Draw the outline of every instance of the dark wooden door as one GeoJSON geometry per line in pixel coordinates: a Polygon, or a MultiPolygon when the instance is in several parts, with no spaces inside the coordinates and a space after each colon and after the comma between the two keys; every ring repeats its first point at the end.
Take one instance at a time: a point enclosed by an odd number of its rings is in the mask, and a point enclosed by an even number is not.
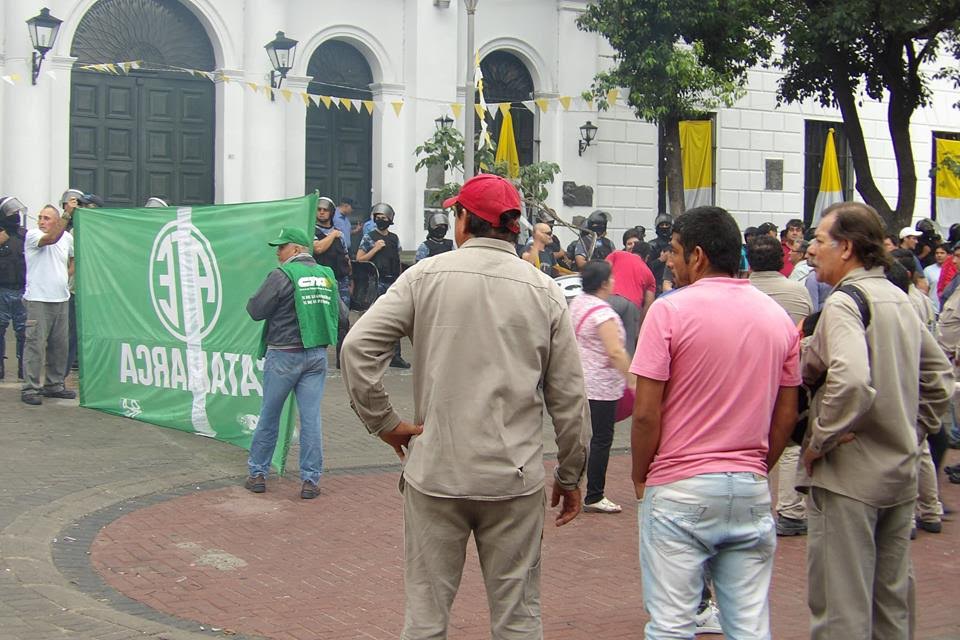
{"type": "MultiPolygon", "coordinates": [[[[311,104],[307,109],[306,122],[305,192],[319,191],[320,195],[332,198],[337,202],[345,196],[355,200],[353,221],[361,221],[368,217],[371,204],[372,170],[372,117],[361,104],[361,112],[332,104],[329,109],[322,104],[318,107],[311,104]]],[[[353,100],[369,100],[373,97],[368,87],[373,79],[369,66],[359,51],[347,43],[336,41],[327,41],[312,54],[308,67],[308,73],[313,79],[309,86],[310,94],[343,97],[353,100]]]]}
{"type": "Polygon", "coordinates": [[[214,91],[212,83],[206,80],[185,77],[181,74],[143,74],[120,76],[91,72],[75,71],[71,91],[70,186],[102,197],[108,207],[142,206],[148,197],[155,196],[177,205],[211,204],[214,197],[214,91]]]}

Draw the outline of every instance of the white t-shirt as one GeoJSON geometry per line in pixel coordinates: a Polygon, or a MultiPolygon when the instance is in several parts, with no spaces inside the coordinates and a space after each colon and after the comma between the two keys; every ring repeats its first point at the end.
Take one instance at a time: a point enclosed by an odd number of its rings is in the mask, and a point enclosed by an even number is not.
{"type": "Polygon", "coordinates": [[[27,272],[24,299],[29,301],[50,302],[63,302],[69,300],[70,294],[68,287],[68,261],[74,256],[73,236],[65,231],[56,244],[40,246],[38,241],[46,234],[38,229],[27,230],[24,247],[27,272]]]}

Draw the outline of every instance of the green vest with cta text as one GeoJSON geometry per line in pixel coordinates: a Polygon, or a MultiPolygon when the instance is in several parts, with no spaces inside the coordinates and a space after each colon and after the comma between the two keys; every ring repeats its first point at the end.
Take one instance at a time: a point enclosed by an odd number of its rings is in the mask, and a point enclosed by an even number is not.
{"type": "MultiPolygon", "coordinates": [[[[295,306],[302,342],[305,349],[336,344],[338,334],[339,312],[339,299],[338,286],[333,271],[327,266],[305,264],[293,261],[279,267],[287,276],[293,285],[295,306]]],[[[266,353],[267,324],[265,322],[261,338],[259,357],[263,357],[266,353]]]]}

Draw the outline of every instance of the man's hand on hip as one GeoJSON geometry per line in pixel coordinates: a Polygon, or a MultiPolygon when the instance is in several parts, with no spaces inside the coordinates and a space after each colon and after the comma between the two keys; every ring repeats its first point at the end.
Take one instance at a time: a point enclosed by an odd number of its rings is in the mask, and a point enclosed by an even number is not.
{"type": "Polygon", "coordinates": [[[582,499],[579,487],[572,490],[565,490],[555,481],[553,487],[551,501],[551,507],[555,507],[562,502],[561,508],[555,519],[556,526],[562,526],[570,522],[580,513],[582,505],[582,499]]]}
{"type": "Polygon", "coordinates": [[[405,460],[406,451],[409,447],[410,437],[422,434],[423,430],[422,425],[416,425],[407,422],[401,421],[393,430],[381,432],[379,436],[382,440],[392,447],[401,460],[405,460]]]}

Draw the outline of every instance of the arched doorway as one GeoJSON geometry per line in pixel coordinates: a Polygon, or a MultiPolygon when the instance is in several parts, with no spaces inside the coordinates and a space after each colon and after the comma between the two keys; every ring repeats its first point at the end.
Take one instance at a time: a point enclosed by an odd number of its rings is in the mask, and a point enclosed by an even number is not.
{"type": "Polygon", "coordinates": [[[169,71],[169,66],[208,71],[215,69],[214,51],[204,28],[191,11],[175,0],[100,0],[86,13],[78,26],[70,54],[78,58],[77,65],[140,60],[143,68],[124,75],[75,70],[71,80],[69,186],[100,195],[108,206],[142,206],[148,196],[159,196],[172,205],[212,204],[214,196],[214,83],[187,73],[169,71]]]}
{"type": "MultiPolygon", "coordinates": [[[[309,106],[306,116],[306,146],[305,189],[308,193],[315,190],[336,200],[348,196],[355,201],[353,219],[357,221],[367,218],[371,203],[372,169],[372,118],[364,108],[359,112],[334,105],[327,107],[309,106]]],[[[371,69],[363,55],[354,47],[342,41],[331,40],[320,45],[311,56],[307,73],[312,79],[308,89],[309,93],[359,100],[372,100],[370,85],[373,81],[371,69]]]]}
{"type": "MultiPolygon", "coordinates": [[[[534,98],[534,84],[528,69],[516,55],[506,51],[499,50],[492,52],[483,58],[480,63],[484,85],[484,98],[488,104],[510,102],[511,112],[520,164],[525,165],[534,163],[534,114],[520,103],[534,98]]],[[[503,117],[498,111],[493,123],[488,129],[493,141],[497,142],[503,117]]]]}

